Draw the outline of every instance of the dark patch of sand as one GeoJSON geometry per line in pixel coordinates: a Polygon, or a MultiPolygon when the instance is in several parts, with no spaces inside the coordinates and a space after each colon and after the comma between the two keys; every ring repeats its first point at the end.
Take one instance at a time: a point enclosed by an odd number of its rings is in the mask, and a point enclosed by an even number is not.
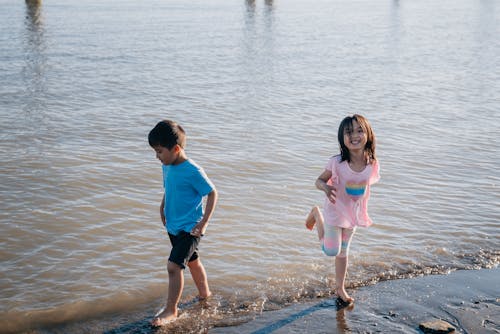
{"type": "Polygon", "coordinates": [[[337,303],[335,299],[326,299],[296,304],[278,311],[264,312],[251,321],[237,326],[213,328],[207,331],[211,334],[241,334],[250,333],[254,334],[315,333],[423,333],[418,327],[421,323],[438,319],[446,321],[455,328],[455,333],[500,333],[500,268],[491,269],[455,271],[447,275],[436,275],[407,279],[387,281],[353,290],[352,295],[356,300],[354,305],[346,307],[337,303]]]}

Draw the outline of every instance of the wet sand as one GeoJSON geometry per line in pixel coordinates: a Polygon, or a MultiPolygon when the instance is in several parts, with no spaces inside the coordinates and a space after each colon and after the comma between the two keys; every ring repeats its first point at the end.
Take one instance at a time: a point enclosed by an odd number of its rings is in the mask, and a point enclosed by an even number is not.
{"type": "Polygon", "coordinates": [[[441,319],[455,327],[455,333],[471,333],[475,334],[492,333],[500,334],[500,268],[494,269],[468,270],[454,271],[447,275],[433,275],[407,279],[392,280],[350,290],[356,301],[350,306],[339,305],[335,298],[325,298],[311,299],[288,306],[276,311],[265,311],[259,314],[249,314],[239,317],[227,317],[215,311],[208,327],[204,327],[198,320],[196,314],[211,313],[209,309],[193,310],[201,307],[197,305],[187,306],[177,321],[170,325],[155,330],[149,325],[153,311],[150,305],[139,306],[140,312],[106,315],[99,319],[88,320],[29,332],[38,334],[53,333],[102,333],[113,334],[136,333],[159,333],[259,334],[310,333],[314,334],[329,333],[422,333],[418,326],[423,322],[441,319]]]}
{"type": "Polygon", "coordinates": [[[294,305],[278,311],[264,312],[254,320],[238,326],[210,329],[209,334],[250,333],[254,334],[317,333],[423,333],[419,328],[420,323],[440,318],[455,327],[455,333],[500,333],[500,268],[469,271],[456,271],[446,275],[437,275],[383,282],[351,291],[356,301],[352,306],[344,307],[332,299],[321,300],[294,305]]]}

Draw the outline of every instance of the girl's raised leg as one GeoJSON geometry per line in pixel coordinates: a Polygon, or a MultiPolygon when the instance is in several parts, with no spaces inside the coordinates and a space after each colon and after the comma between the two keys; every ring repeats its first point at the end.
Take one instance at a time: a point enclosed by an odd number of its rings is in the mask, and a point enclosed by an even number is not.
{"type": "Polygon", "coordinates": [[[318,206],[314,206],[311,210],[307,218],[306,217],[306,222],[305,224],[307,229],[311,230],[316,226],[317,231],[319,240],[322,240],[324,237],[324,221],[323,216],[319,207],[318,206]]]}

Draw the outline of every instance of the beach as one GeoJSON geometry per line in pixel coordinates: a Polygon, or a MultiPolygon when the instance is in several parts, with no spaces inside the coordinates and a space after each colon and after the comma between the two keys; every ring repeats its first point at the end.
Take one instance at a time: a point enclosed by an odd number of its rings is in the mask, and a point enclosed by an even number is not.
{"type": "Polygon", "coordinates": [[[500,333],[500,268],[474,270],[458,270],[445,275],[431,275],[407,279],[390,280],[350,290],[356,302],[349,306],[341,305],[335,297],[310,299],[290,304],[276,311],[248,312],[232,319],[213,317],[209,325],[196,326],[197,316],[212,312],[218,307],[211,305],[184,305],[178,321],[160,328],[152,328],[149,323],[153,309],[145,309],[143,313],[110,314],[104,318],[74,323],[45,330],[40,330],[32,333],[100,333],[115,334],[138,333],[199,333],[222,334],[266,334],[311,333],[315,334],[370,333],[423,333],[419,326],[424,323],[439,320],[445,321],[458,333],[491,334],[500,333]]]}
{"type": "MultiPolygon", "coordinates": [[[[316,232],[307,230],[303,224],[312,207],[323,203],[325,195],[314,186],[329,158],[339,153],[337,130],[342,118],[357,113],[367,117],[375,133],[381,180],[370,188],[369,214],[374,225],[357,229],[350,246],[347,285],[357,299],[353,309],[342,312],[350,331],[376,331],[390,324],[409,331],[417,329],[420,314],[444,317],[439,301],[458,318],[461,308],[448,299],[447,281],[465,284],[498,268],[500,247],[499,107],[500,95],[500,7],[497,0],[380,0],[280,0],[150,0],[65,0],[33,1],[3,0],[0,12],[0,241],[0,333],[150,333],[149,320],[164,305],[168,286],[169,237],[158,213],[163,194],[162,167],[148,143],[147,133],[162,119],[176,120],[187,132],[186,154],[205,170],[219,192],[219,201],[199,248],[214,297],[203,306],[193,301],[198,292],[188,272],[181,301],[182,317],[171,327],[159,331],[178,333],[258,330],[279,321],[278,331],[320,331],[319,316],[329,316],[335,329],[337,313],[330,304],[335,292],[334,259],[323,254],[316,232]],[[420,299],[425,307],[402,303],[410,297],[390,294],[404,284],[414,285],[422,279],[439,284],[420,299]]],[[[464,298],[464,311],[483,307],[464,298]]],[[[472,285],[479,297],[485,287],[472,285]]],[[[485,312],[496,308],[484,301],[485,312]]]]}
{"type": "Polygon", "coordinates": [[[470,271],[456,271],[446,275],[434,275],[409,279],[387,281],[357,289],[353,293],[356,302],[351,306],[344,307],[336,302],[336,298],[297,304],[276,312],[263,313],[254,320],[240,326],[214,329],[208,332],[215,334],[224,334],[249,333],[260,334],[273,333],[278,334],[295,333],[420,333],[419,324],[438,319],[444,320],[453,326],[457,333],[500,333],[500,270],[496,268],[470,271]]]}

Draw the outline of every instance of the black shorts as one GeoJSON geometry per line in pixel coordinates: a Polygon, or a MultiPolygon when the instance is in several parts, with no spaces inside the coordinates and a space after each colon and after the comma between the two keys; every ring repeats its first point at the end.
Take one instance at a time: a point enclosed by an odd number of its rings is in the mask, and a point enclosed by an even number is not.
{"type": "Polygon", "coordinates": [[[171,252],[168,260],[179,265],[184,270],[187,264],[187,263],[196,260],[199,256],[197,252],[199,243],[201,238],[193,236],[189,233],[184,231],[182,231],[177,235],[168,234],[171,242],[172,246],[171,252]]]}

